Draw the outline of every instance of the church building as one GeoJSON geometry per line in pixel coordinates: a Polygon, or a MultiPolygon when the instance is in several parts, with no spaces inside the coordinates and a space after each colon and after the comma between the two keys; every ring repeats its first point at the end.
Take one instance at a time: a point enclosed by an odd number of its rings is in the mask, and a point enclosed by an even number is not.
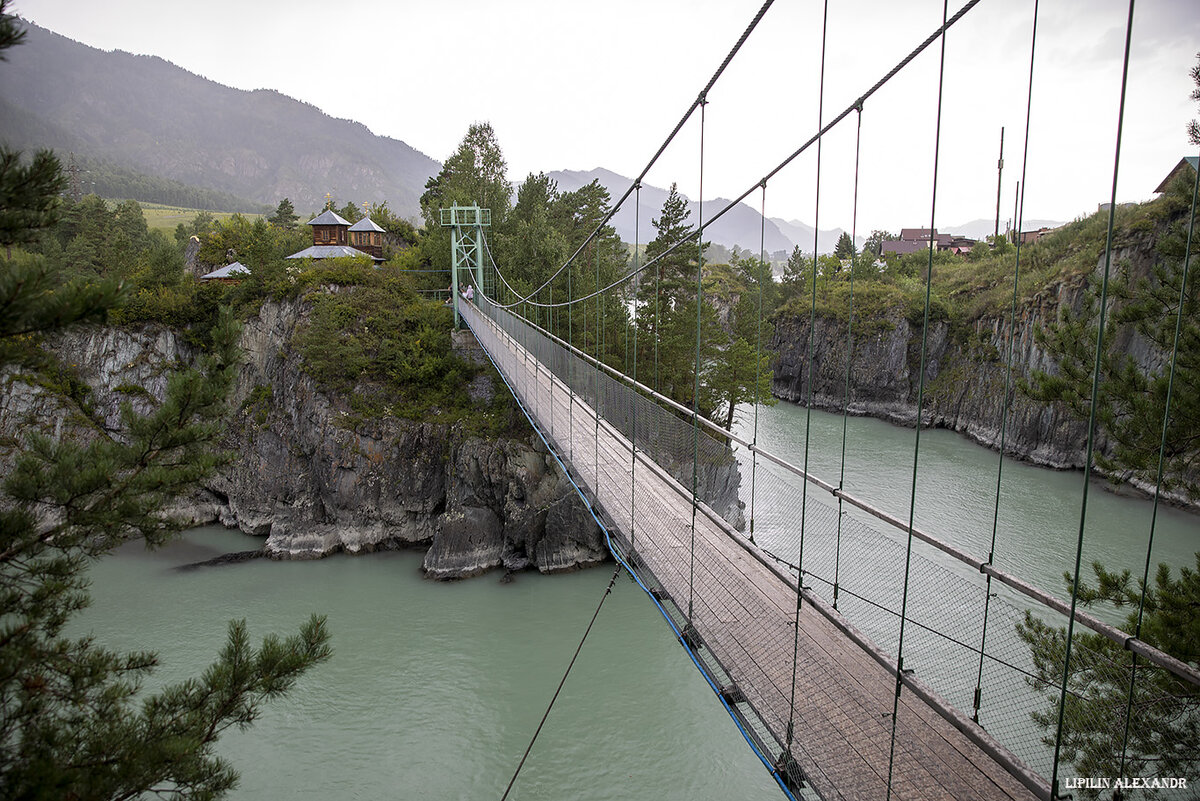
{"type": "Polygon", "coordinates": [[[313,245],[285,258],[292,259],[312,259],[316,260],[343,257],[357,257],[366,255],[376,262],[383,262],[382,249],[382,239],[383,229],[366,217],[353,225],[332,210],[327,209],[308,223],[313,229],[313,245]]]}

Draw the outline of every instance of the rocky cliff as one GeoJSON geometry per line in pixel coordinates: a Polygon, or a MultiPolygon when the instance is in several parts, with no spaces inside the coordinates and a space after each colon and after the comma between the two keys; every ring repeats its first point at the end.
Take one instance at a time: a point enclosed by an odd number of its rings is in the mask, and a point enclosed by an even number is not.
{"type": "MultiPolygon", "coordinates": [[[[218,521],[265,539],[264,549],[275,558],[316,558],[340,551],[356,553],[410,546],[427,548],[423,569],[433,578],[461,578],[496,568],[560,571],[605,560],[608,555],[599,529],[534,433],[523,439],[489,439],[466,435],[455,427],[393,418],[361,420],[351,416],[348,399],[326,395],[302,370],[299,355],[289,347],[294,331],[305,320],[306,306],[295,302],[268,303],[244,325],[240,343],[246,356],[233,394],[226,443],[234,459],[182,511],[196,523],[218,521]]],[[[54,351],[96,391],[97,413],[111,431],[119,428],[119,401],[130,398],[145,405],[162,396],[170,366],[192,360],[194,350],[168,328],[148,326],[135,329],[77,328],[54,341],[54,351]]],[[[32,425],[56,435],[62,431],[64,414],[51,396],[8,375],[0,399],[0,428],[9,444],[17,444],[20,432],[32,425]]]]}
{"type": "MultiPolygon", "coordinates": [[[[1007,313],[956,327],[942,320],[929,323],[922,424],[955,430],[986,446],[998,449],[1000,441],[1010,322],[1007,313]]],[[[1054,360],[1035,342],[1035,332],[1054,320],[1064,307],[1078,312],[1084,299],[1087,276],[1083,275],[1047,287],[1019,305],[1015,323],[1013,388],[1008,415],[1004,449],[1013,456],[1056,469],[1083,467],[1088,429],[1062,405],[1037,402],[1015,389],[1016,381],[1038,370],[1056,372],[1054,360]]],[[[859,329],[852,346],[848,407],[851,414],[872,416],[907,426],[915,425],[921,350],[921,321],[913,322],[898,308],[881,319],[855,322],[859,329]]],[[[812,403],[814,407],[840,412],[846,399],[846,320],[822,315],[814,322],[812,403]]],[[[804,404],[808,396],[809,317],[780,316],[771,345],[777,356],[772,390],[777,397],[804,404]]],[[[1117,344],[1144,370],[1161,367],[1164,357],[1138,336],[1124,332],[1117,344]]],[[[1113,263],[1144,274],[1153,262],[1153,248],[1143,241],[1114,252],[1113,263]]],[[[1108,445],[1101,436],[1096,446],[1104,450],[1108,445]]]]}
{"type": "MultiPolygon", "coordinates": [[[[949,323],[931,321],[927,344],[923,425],[950,428],[992,448],[999,445],[1006,367],[1005,357],[1009,327],[1007,319],[983,319],[975,322],[967,336],[952,336],[949,323]]],[[[915,425],[920,362],[921,330],[898,309],[854,338],[849,385],[849,409],[852,414],[872,416],[908,426],[915,425]]],[[[1061,408],[1039,404],[1014,391],[1009,412],[1006,450],[1029,461],[1056,468],[1081,467],[1086,428],[1061,408]]],[[[813,407],[840,412],[846,399],[846,321],[824,317],[815,320],[813,407]]],[[[778,320],[772,345],[778,354],[772,388],[777,397],[801,403],[807,402],[809,319],[788,317],[778,320]]],[[[1054,316],[1060,303],[1074,303],[1082,288],[1062,285],[1057,292],[1026,307],[1018,316],[1014,356],[1014,376],[1027,376],[1032,369],[1051,367],[1050,361],[1034,341],[1033,332],[1054,316]]]]}

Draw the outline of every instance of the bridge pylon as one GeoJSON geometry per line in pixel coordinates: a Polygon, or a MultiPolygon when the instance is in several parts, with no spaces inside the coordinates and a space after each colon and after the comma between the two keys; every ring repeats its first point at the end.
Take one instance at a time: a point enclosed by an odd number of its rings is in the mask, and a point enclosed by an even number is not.
{"type": "Polygon", "coordinates": [[[454,310],[454,322],[456,329],[459,324],[459,270],[464,269],[474,274],[473,282],[476,291],[484,292],[483,269],[484,228],[490,227],[491,219],[490,209],[473,206],[454,206],[440,210],[440,220],[442,227],[450,227],[452,235],[452,270],[451,297],[454,310]]]}

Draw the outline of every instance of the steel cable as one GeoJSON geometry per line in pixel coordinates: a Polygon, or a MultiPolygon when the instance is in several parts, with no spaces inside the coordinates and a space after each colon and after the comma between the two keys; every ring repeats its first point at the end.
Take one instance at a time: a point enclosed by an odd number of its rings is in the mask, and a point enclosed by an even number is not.
{"type": "Polygon", "coordinates": [[[1112,261],[1113,237],[1116,208],[1116,197],[1131,46],[1134,0],[1130,0],[1126,30],[1112,182],[1102,281],[1090,406],[1079,525],[1070,606],[1071,613],[1068,621],[1055,735],[1051,782],[1052,793],[1058,795],[1058,781],[1067,690],[1069,679],[1072,648],[1087,511],[1088,493],[1091,475],[1096,433],[1101,369],[1102,365],[1109,279],[1112,261]]]}
{"type": "MultiPolygon", "coordinates": [[[[936,226],[936,206],[941,135],[945,56],[945,36],[943,32],[941,42],[934,144],[933,175],[931,196],[930,243],[925,292],[917,396],[913,462],[908,529],[895,676],[895,692],[893,701],[891,741],[889,750],[887,796],[891,797],[899,703],[903,685],[904,640],[907,602],[909,594],[915,508],[925,383],[932,284],[933,258],[936,246],[936,237],[932,234],[936,226]]],[[[943,17],[944,22],[948,11],[948,0],[944,0],[943,17]]]]}
{"type": "MultiPolygon", "coordinates": [[[[1004,390],[1000,420],[999,450],[991,537],[987,560],[988,565],[993,565],[998,531],[1003,470],[1015,353],[1018,293],[1020,274],[1024,196],[1027,186],[1026,176],[1031,117],[1039,0],[1034,0],[1030,50],[1030,60],[1020,186],[1019,210],[1015,222],[1017,238],[1014,266],[1013,287],[1010,310],[1004,390]]],[[[989,573],[986,580],[980,650],[980,657],[973,703],[973,720],[978,723],[982,697],[983,655],[985,651],[992,591],[992,578],[989,573]]]]}

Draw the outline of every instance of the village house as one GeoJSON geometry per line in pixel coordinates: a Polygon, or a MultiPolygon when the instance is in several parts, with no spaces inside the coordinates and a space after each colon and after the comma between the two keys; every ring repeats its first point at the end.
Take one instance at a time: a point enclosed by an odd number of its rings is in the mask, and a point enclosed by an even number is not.
{"type": "Polygon", "coordinates": [[[928,249],[932,241],[937,250],[948,250],[959,255],[969,252],[975,246],[976,241],[966,237],[947,234],[939,234],[936,229],[916,228],[903,228],[900,233],[899,239],[882,242],[882,255],[904,255],[928,249]]]}
{"type": "Polygon", "coordinates": [[[1057,230],[1056,228],[1042,227],[1034,230],[1020,232],[1020,238],[1021,244],[1026,245],[1035,243],[1052,230],[1057,230]]]}
{"type": "Polygon", "coordinates": [[[383,252],[382,248],[384,229],[375,223],[367,216],[350,226],[348,233],[350,241],[350,246],[367,254],[378,260],[382,260],[383,252]]]}
{"type": "Polygon", "coordinates": [[[250,270],[244,265],[237,261],[200,276],[199,280],[204,281],[215,281],[219,283],[230,284],[235,284],[250,274],[250,270]]]}
{"type": "Polygon", "coordinates": [[[1184,175],[1190,180],[1194,181],[1196,171],[1200,166],[1200,156],[1188,156],[1181,159],[1162,181],[1154,191],[1157,194],[1164,193],[1177,176],[1184,175]]]}

